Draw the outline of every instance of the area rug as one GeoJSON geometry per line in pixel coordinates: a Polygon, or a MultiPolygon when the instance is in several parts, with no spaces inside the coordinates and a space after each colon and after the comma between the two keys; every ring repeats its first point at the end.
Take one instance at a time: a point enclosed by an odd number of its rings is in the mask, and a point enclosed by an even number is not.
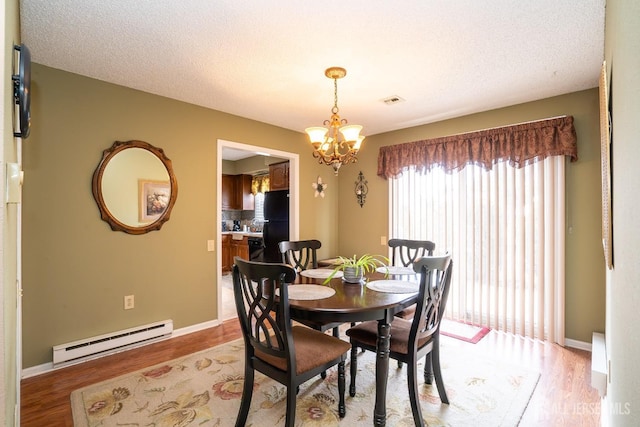
{"type": "MultiPolygon", "coordinates": [[[[73,417],[75,427],[139,426],[172,427],[200,426],[219,427],[234,426],[240,402],[243,377],[244,356],[242,339],[77,390],[71,394],[73,417]]],[[[538,373],[527,369],[484,358],[467,351],[468,344],[448,345],[445,337],[441,346],[443,376],[450,404],[441,404],[435,385],[421,385],[420,398],[423,416],[428,426],[517,426],[540,377],[538,373]]],[[[358,357],[357,394],[353,398],[346,392],[346,418],[340,419],[337,413],[337,368],[329,369],[326,380],[312,379],[302,386],[297,397],[296,426],[372,426],[375,390],[375,355],[371,352],[361,352],[358,357]]],[[[284,426],[286,388],[257,372],[247,427],[284,426]]],[[[406,381],[407,367],[397,368],[395,361],[390,361],[387,397],[387,426],[413,426],[406,381]]]]}
{"type": "Polygon", "coordinates": [[[441,324],[441,334],[467,342],[475,344],[481,340],[486,335],[490,332],[489,328],[482,326],[478,326],[452,320],[446,319],[442,319],[441,324]]]}

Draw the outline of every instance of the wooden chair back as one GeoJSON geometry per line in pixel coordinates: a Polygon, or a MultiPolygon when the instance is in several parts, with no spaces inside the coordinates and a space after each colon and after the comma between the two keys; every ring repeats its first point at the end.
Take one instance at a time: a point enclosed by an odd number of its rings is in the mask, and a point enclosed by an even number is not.
{"type": "Polygon", "coordinates": [[[257,352],[275,357],[289,360],[288,365],[295,373],[295,360],[291,338],[291,321],[289,316],[288,285],[296,279],[296,273],[292,267],[284,264],[252,262],[235,256],[233,272],[234,296],[239,319],[246,346],[252,356],[257,352]]]}
{"type": "Polygon", "coordinates": [[[300,241],[283,241],[279,243],[279,249],[282,255],[282,262],[291,266],[298,272],[305,270],[318,268],[317,255],[317,251],[321,246],[321,242],[317,240],[302,240],[300,241]]]}
{"type": "Polygon", "coordinates": [[[451,274],[453,265],[449,254],[442,256],[423,257],[412,264],[415,272],[420,274],[420,287],[417,305],[409,337],[409,348],[420,350],[420,343],[428,338],[438,334],[441,320],[444,313],[451,282],[451,274]]]}
{"type": "Polygon", "coordinates": [[[435,249],[435,243],[427,240],[394,239],[396,238],[388,240],[388,246],[392,249],[391,261],[391,265],[400,265],[407,267],[414,263],[420,258],[427,256],[432,256],[435,249]]]}

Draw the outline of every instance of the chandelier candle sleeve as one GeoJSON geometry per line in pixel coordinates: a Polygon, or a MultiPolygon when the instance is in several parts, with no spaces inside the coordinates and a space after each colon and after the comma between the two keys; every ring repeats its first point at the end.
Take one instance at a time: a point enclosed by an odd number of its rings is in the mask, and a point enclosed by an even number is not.
{"type": "Polygon", "coordinates": [[[348,125],[346,119],[341,119],[338,113],[339,109],[337,105],[337,79],[344,77],[346,74],[346,69],[338,67],[332,67],[325,70],[325,76],[334,80],[334,105],[331,110],[331,115],[330,119],[324,121],[324,125],[330,127],[310,127],[305,129],[314,150],[313,155],[321,163],[332,166],[336,176],[340,168],[344,164],[353,163],[357,161],[357,154],[365,137],[360,135],[363,126],[358,125],[348,125]]]}

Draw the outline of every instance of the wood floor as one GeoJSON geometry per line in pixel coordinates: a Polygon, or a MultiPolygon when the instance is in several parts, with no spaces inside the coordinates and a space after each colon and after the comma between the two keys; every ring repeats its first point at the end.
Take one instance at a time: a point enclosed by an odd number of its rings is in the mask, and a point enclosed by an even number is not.
{"type": "MultiPolygon", "coordinates": [[[[590,387],[590,353],[492,331],[476,345],[453,340],[470,354],[478,351],[514,364],[531,367],[541,372],[540,380],[520,424],[524,426],[600,426],[600,399],[596,391],[590,387]]],[[[70,393],[79,388],[120,375],[137,370],[214,346],[241,337],[237,319],[231,319],[217,327],[164,341],[22,380],[21,389],[21,425],[29,427],[57,426],[73,426],[70,402],[70,393]]]]}

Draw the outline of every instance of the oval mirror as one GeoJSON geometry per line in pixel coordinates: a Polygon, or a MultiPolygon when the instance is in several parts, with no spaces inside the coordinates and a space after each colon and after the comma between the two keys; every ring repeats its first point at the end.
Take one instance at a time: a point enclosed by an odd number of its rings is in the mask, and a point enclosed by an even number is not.
{"type": "Polygon", "coordinates": [[[109,224],[112,230],[133,234],[141,234],[160,229],[165,222],[169,220],[170,214],[177,197],[177,183],[170,160],[161,149],[142,141],[116,141],[110,148],[103,151],[103,157],[93,175],[92,190],[103,220],[109,224]]]}

